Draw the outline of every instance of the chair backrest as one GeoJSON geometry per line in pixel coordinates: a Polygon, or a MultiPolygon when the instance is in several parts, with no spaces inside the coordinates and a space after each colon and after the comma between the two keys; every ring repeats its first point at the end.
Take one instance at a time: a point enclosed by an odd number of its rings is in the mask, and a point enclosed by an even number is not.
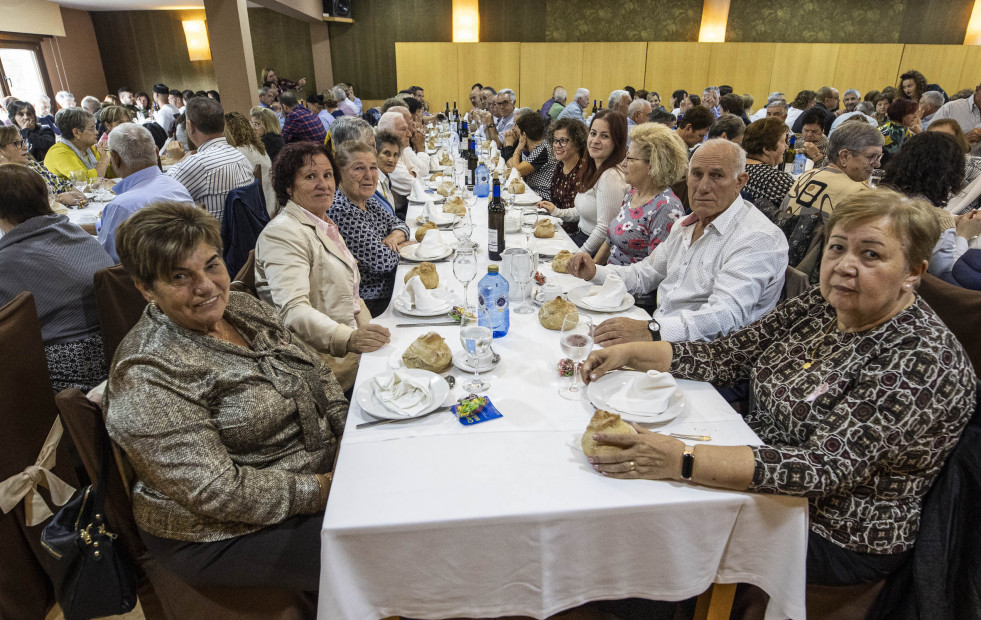
{"type": "Polygon", "coordinates": [[[981,375],[981,331],[977,326],[977,317],[981,315],[981,291],[970,290],[949,284],[930,274],[924,274],[918,292],[949,328],[965,349],[977,374],[981,375]]]}
{"type": "Polygon", "coordinates": [[[954,214],[958,214],[967,211],[971,206],[981,195],[981,175],[979,177],[966,186],[963,190],[949,200],[944,210],[954,214]]]}
{"type": "MultiPolygon", "coordinates": [[[[6,361],[0,365],[0,422],[4,431],[0,434],[0,482],[35,464],[58,413],[50,382],[40,326],[33,295],[24,291],[0,308],[0,349],[6,361]]],[[[43,566],[52,559],[40,544],[41,526],[27,527],[23,499],[7,514],[0,513],[0,575],[0,618],[44,617],[46,610],[54,600],[52,586],[43,566]]],[[[68,447],[70,443],[64,435],[56,453],[56,463],[49,469],[68,484],[78,486],[68,447]]],[[[49,503],[49,507],[56,512],[57,507],[49,503]]]]}
{"type": "Polygon", "coordinates": [[[781,300],[789,299],[798,296],[811,287],[808,275],[788,265],[785,272],[785,281],[781,297],[781,300]]]}
{"type": "Polygon", "coordinates": [[[94,284],[97,307],[107,363],[110,367],[115,351],[125,336],[141,317],[147,302],[135,286],[131,278],[120,264],[112,267],[101,269],[94,276],[94,284]]]}
{"type": "Polygon", "coordinates": [[[237,274],[247,259],[248,252],[254,249],[259,235],[266,224],[270,221],[260,180],[257,179],[250,184],[231,191],[226,200],[221,232],[224,249],[224,261],[231,277],[237,274]]]}
{"type": "Polygon", "coordinates": [[[246,262],[235,276],[230,286],[231,290],[248,293],[258,298],[256,287],[255,270],[255,254],[254,250],[250,250],[246,262]]]}

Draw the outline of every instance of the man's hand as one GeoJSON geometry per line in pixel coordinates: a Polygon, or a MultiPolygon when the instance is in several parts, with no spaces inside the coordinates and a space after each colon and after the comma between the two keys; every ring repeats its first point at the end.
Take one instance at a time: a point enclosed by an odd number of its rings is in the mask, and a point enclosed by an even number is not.
{"type": "Polygon", "coordinates": [[[966,139],[971,143],[976,143],[981,141],[981,128],[976,128],[964,134],[966,139]]]}
{"type": "Polygon", "coordinates": [[[410,139],[413,150],[417,152],[421,152],[425,150],[425,134],[413,128],[412,134],[410,139]]]}
{"type": "Polygon", "coordinates": [[[591,256],[585,252],[579,252],[574,255],[569,260],[567,264],[567,269],[568,273],[576,277],[587,281],[592,279],[596,274],[596,266],[591,256]]]}
{"type": "Polygon", "coordinates": [[[595,328],[594,339],[595,344],[605,347],[632,342],[651,342],[653,338],[648,327],[648,321],[617,317],[605,321],[595,328]]]}
{"type": "Polygon", "coordinates": [[[377,350],[386,344],[390,342],[390,333],[388,329],[382,326],[374,324],[369,324],[356,330],[351,335],[347,347],[348,352],[361,353],[369,352],[377,350]]]}
{"type": "Polygon", "coordinates": [[[517,130],[513,128],[506,131],[501,137],[503,143],[507,146],[511,146],[515,145],[519,140],[517,130]]]}
{"type": "Polygon", "coordinates": [[[957,221],[956,227],[956,231],[958,235],[968,240],[970,240],[979,235],[981,235],[981,217],[964,217],[957,221]]]}

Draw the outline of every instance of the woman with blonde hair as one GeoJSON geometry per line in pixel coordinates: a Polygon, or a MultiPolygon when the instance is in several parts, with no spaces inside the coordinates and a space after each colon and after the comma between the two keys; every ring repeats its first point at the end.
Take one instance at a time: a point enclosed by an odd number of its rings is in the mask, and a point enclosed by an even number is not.
{"type": "Polygon", "coordinates": [[[281,134],[282,128],[276,115],[271,109],[260,106],[256,106],[250,109],[251,126],[257,138],[261,140],[271,161],[275,161],[276,157],[285,144],[285,141],[281,134]]]}
{"type": "Polygon", "coordinates": [[[261,182],[267,210],[270,218],[274,217],[277,211],[276,201],[271,179],[271,161],[262,142],[256,135],[249,121],[239,112],[225,113],[225,123],[224,136],[229,145],[234,147],[245,156],[254,170],[258,167],[259,171],[258,176],[261,182]]]}

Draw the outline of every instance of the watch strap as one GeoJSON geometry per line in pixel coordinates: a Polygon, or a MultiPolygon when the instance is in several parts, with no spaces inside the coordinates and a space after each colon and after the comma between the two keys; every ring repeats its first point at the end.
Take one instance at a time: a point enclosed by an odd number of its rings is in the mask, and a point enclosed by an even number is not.
{"type": "Polygon", "coordinates": [[[694,463],[694,446],[685,445],[682,462],[681,477],[686,480],[690,480],[692,475],[694,463]]]}

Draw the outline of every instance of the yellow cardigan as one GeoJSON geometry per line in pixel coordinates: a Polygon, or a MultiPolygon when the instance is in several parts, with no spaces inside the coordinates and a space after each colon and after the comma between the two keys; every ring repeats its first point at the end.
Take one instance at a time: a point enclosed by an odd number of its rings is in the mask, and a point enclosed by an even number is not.
{"type": "MultiPolygon", "coordinates": [[[[56,142],[48,151],[44,159],[44,164],[46,168],[59,177],[70,180],[71,172],[77,170],[85,170],[86,166],[70,147],[60,142],[56,142]]],[[[92,179],[97,178],[97,172],[95,168],[88,171],[88,176],[92,179]]],[[[98,162],[100,159],[100,155],[93,145],[90,149],[98,162]]]]}

